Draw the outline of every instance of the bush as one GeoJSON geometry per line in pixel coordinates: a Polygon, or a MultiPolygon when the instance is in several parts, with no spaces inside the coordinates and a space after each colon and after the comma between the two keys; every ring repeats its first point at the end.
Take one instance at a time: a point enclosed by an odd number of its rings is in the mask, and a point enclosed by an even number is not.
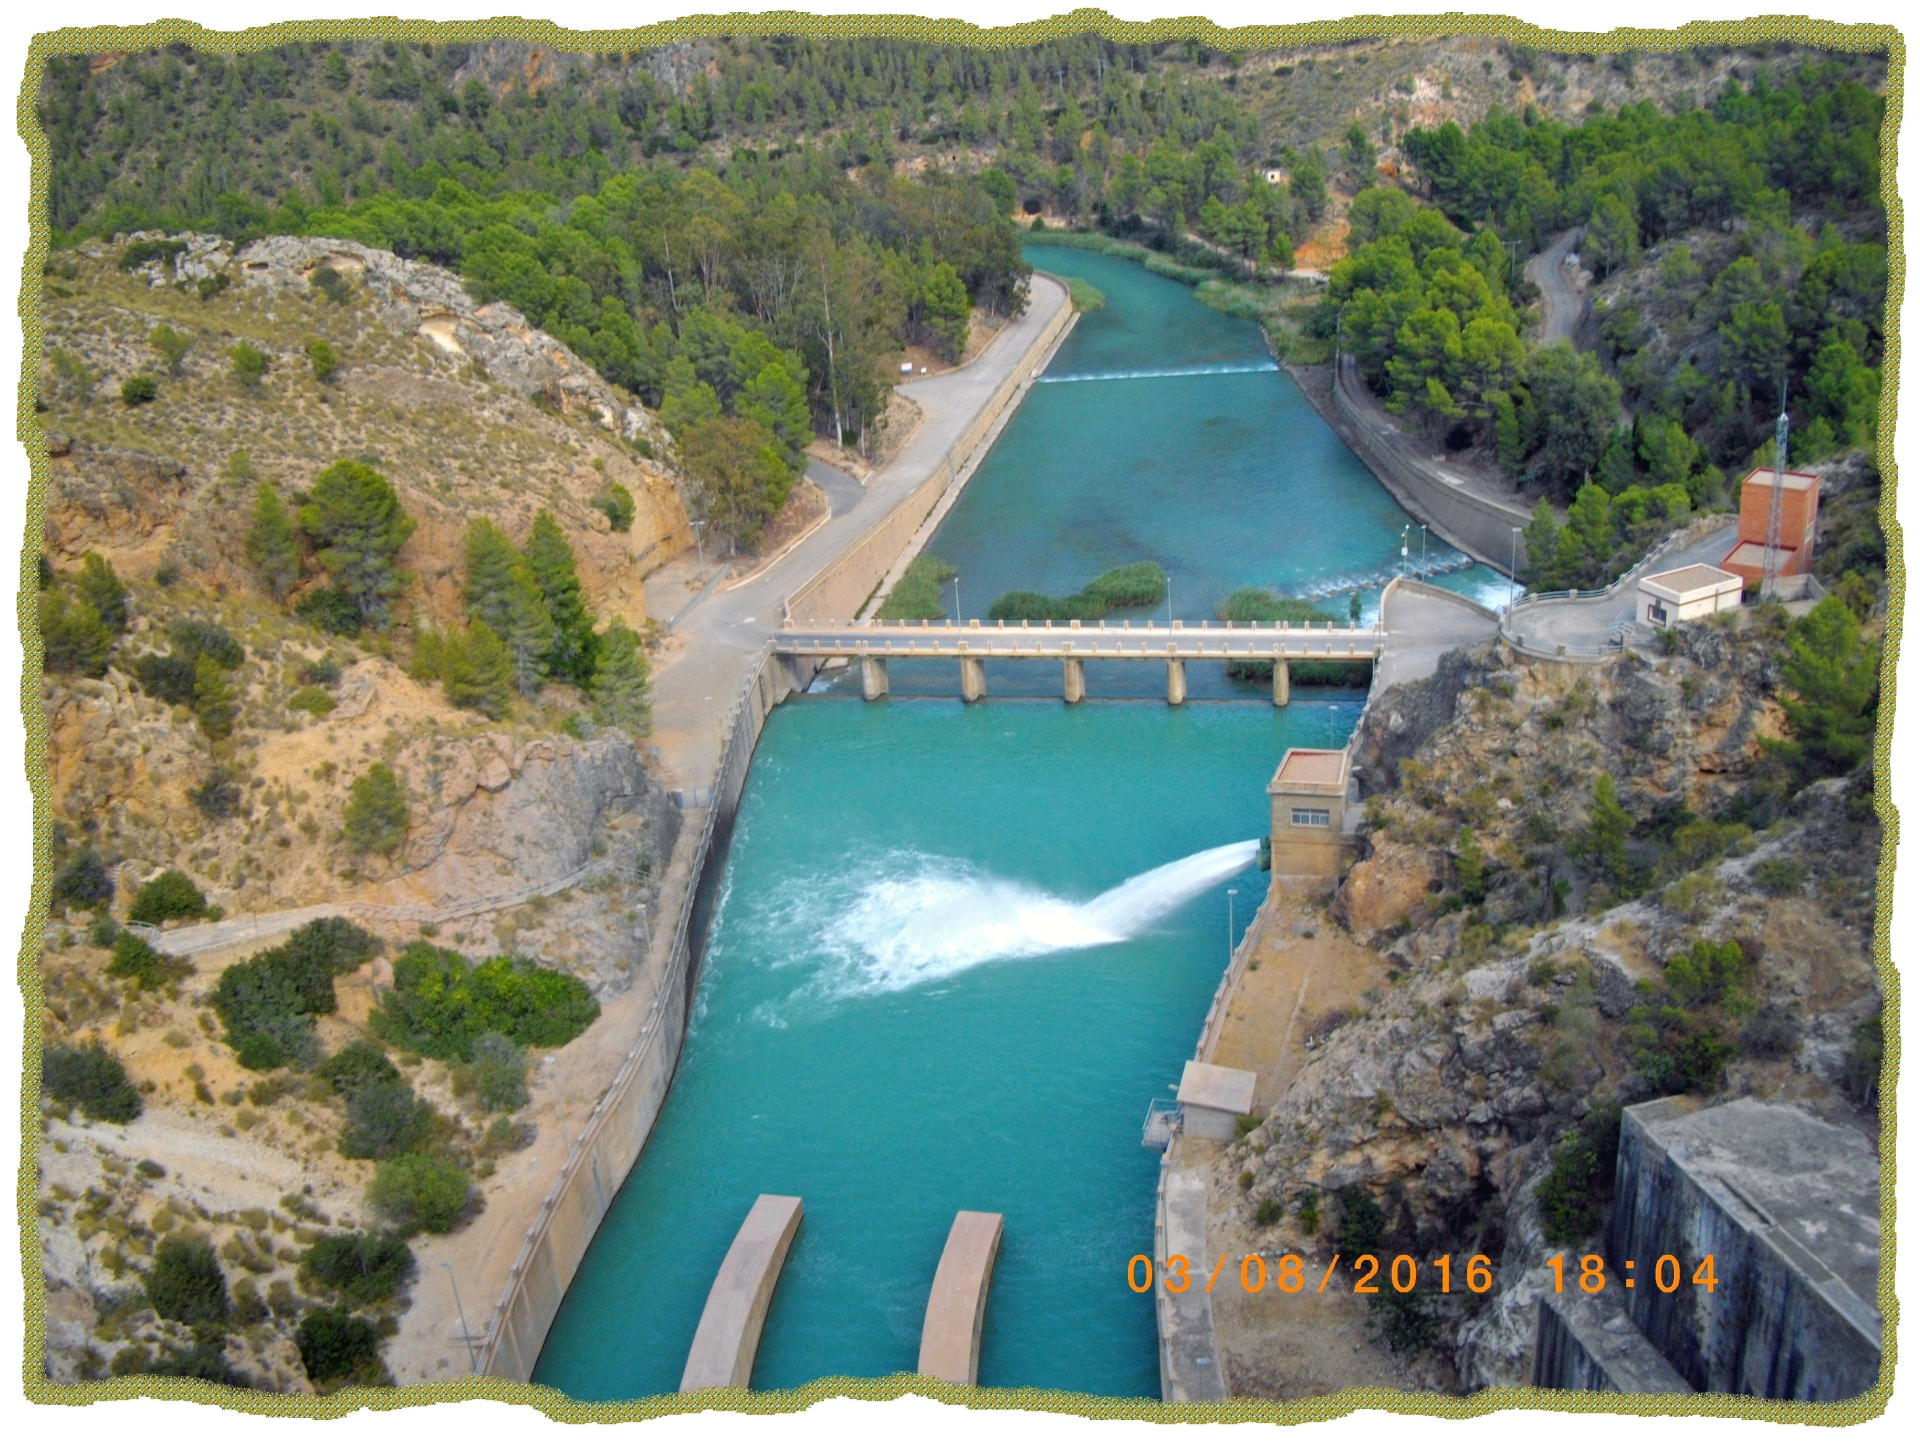
{"type": "Polygon", "coordinates": [[[1545,1240],[1552,1245],[1574,1245],[1596,1234],[1603,1226],[1612,1195],[1620,1132],[1620,1108],[1616,1105],[1596,1106],[1556,1148],[1551,1172],[1535,1189],[1545,1240]]]}
{"type": "Polygon", "coordinates": [[[1073,596],[1056,598],[1032,591],[1013,591],[1000,596],[989,609],[989,619],[1008,621],[1041,621],[1100,620],[1112,609],[1147,607],[1166,600],[1166,576],[1158,565],[1151,562],[1139,562],[1113,569],[1101,575],[1073,596]]]}
{"type": "Polygon", "coordinates": [[[631,493],[625,486],[618,483],[609,483],[604,491],[590,503],[606,516],[613,531],[620,533],[629,532],[636,514],[635,502],[631,493]]]}
{"type": "Polygon", "coordinates": [[[1284,1206],[1278,1199],[1269,1198],[1260,1202],[1256,1210],[1255,1217],[1255,1224],[1262,1227],[1271,1226],[1280,1221],[1284,1214],[1284,1206]]]}
{"type": "Polygon", "coordinates": [[[320,720],[330,714],[336,704],[332,696],[320,686],[308,685],[299,688],[287,699],[287,709],[305,712],[320,720]]]}
{"type": "Polygon", "coordinates": [[[311,591],[296,603],[294,610],[299,617],[322,632],[348,637],[358,637],[363,625],[363,616],[351,597],[336,589],[323,587],[311,591]]]}
{"type": "Polygon", "coordinates": [[[212,819],[227,819],[238,812],[244,799],[244,790],[227,767],[216,765],[201,786],[188,789],[188,797],[202,814],[212,819]]]}
{"type": "Polygon", "coordinates": [[[208,657],[224,670],[233,670],[245,663],[245,651],[240,642],[225,628],[217,623],[184,617],[172,623],[167,632],[174,654],[195,662],[202,656],[208,657]]]}
{"type": "Polygon", "coordinates": [[[396,1236],[356,1232],[323,1236],[301,1257],[301,1266],[310,1277],[352,1302],[364,1305],[389,1298],[414,1277],[417,1269],[413,1254],[404,1240],[396,1236]]]}
{"type": "Polygon", "coordinates": [[[224,1275],[211,1246],[203,1237],[177,1233],[166,1236],[155,1249],[152,1266],[144,1282],[148,1302],[161,1318],[190,1325],[225,1323],[229,1312],[229,1299],[224,1275]]]}
{"type": "Polygon", "coordinates": [[[482,1104],[490,1111],[512,1112],[525,1105],[528,1099],[527,1085],[528,1061],[525,1051],[505,1036],[494,1031],[477,1036],[472,1046],[472,1080],[482,1104]]]}
{"type": "Polygon", "coordinates": [[[324,384],[332,379],[339,366],[339,358],[335,350],[326,340],[317,338],[306,345],[305,351],[316,380],[324,384]]]}
{"type": "Polygon", "coordinates": [[[370,934],[337,916],[309,923],[295,931],[285,943],[225,969],[212,996],[213,1007],[227,1028],[226,1039],[244,1068],[267,1071],[280,1065],[309,1065],[318,1054],[311,1016],[335,1011],[337,1005],[332,978],[372,957],[378,945],[370,934]]]}
{"type": "Polygon", "coordinates": [[[461,953],[416,940],[395,958],[394,987],[370,1021],[375,1032],[396,1044],[447,1061],[471,1061],[475,1042],[483,1033],[496,1032],[523,1046],[558,1047],[573,1039],[599,1015],[599,1008],[586,986],[577,979],[523,959],[501,956],[471,968],[461,953]]]}
{"type": "Polygon", "coordinates": [[[878,618],[885,620],[937,619],[945,615],[942,587],[959,573],[952,564],[930,553],[923,553],[912,560],[879,609],[878,618]]]}
{"type": "Polygon", "coordinates": [[[342,671],[338,661],[328,654],[301,667],[296,678],[302,686],[332,687],[341,679],[342,671]]]}
{"type": "Polygon", "coordinates": [[[195,659],[175,654],[148,653],[136,658],[133,668],[135,679],[146,693],[171,705],[190,705],[194,698],[194,687],[196,672],[195,659]]]}
{"type": "Polygon", "coordinates": [[[1379,1206],[1365,1189],[1357,1185],[1347,1185],[1335,1193],[1339,1211],[1336,1227],[1337,1248],[1343,1254],[1351,1256],[1375,1252],[1385,1240],[1386,1234],[1384,1214],[1379,1206]]]}
{"type": "Polygon", "coordinates": [[[56,873],[52,883],[52,900],[54,904],[94,910],[102,909],[111,903],[116,893],[115,883],[105,863],[89,843],[75,852],[56,873]]]}
{"type": "Polygon", "coordinates": [[[243,341],[232,349],[230,356],[233,374],[242,386],[250,390],[256,389],[269,368],[268,358],[263,352],[243,341]]]}
{"type": "Polygon", "coordinates": [[[130,407],[153,402],[157,396],[157,382],[153,377],[144,375],[135,375],[126,379],[121,388],[120,395],[123,402],[130,407]]]}
{"type": "Polygon", "coordinates": [[[390,767],[377,763],[352,784],[348,803],[343,814],[343,838],[349,849],[358,854],[372,853],[390,857],[406,840],[410,810],[403,787],[390,767]]]}
{"type": "Polygon", "coordinates": [[[136,989],[155,989],[193,974],[192,964],[181,959],[165,956],[132,931],[121,931],[112,943],[112,958],[106,970],[107,975],[132,982],[136,989]]]}
{"type": "Polygon", "coordinates": [[[369,1081],[357,1087],[349,1098],[347,1124],[339,1143],[341,1156],[358,1159],[384,1159],[420,1149],[431,1138],[433,1114],[403,1079],[388,1081],[369,1081]]]}
{"type": "Polygon", "coordinates": [[[450,1231],[469,1205],[471,1186],[467,1172],[454,1162],[421,1153],[408,1153],[382,1162],[367,1190],[368,1202],[392,1221],[400,1234],[409,1236],[417,1232],[444,1233],[450,1231]]]}
{"type": "Polygon", "coordinates": [[[1769,895],[1778,897],[1795,893],[1803,887],[1806,879],[1806,868],[1799,862],[1791,858],[1777,857],[1756,863],[1752,873],[1755,883],[1769,895]]]}
{"type": "Polygon", "coordinates": [[[304,1317],[294,1335],[306,1373],[316,1388],[339,1384],[384,1385],[390,1383],[378,1353],[379,1333],[373,1324],[342,1307],[316,1308],[304,1317]]]}
{"type": "Polygon", "coordinates": [[[144,1109],[141,1097],[130,1081],[122,1063],[97,1040],[79,1046],[63,1044],[47,1048],[42,1059],[42,1085],[53,1100],[68,1106],[78,1106],[89,1119],[123,1124],[136,1119],[144,1109]]]}
{"type": "Polygon", "coordinates": [[[113,643],[113,632],[103,622],[95,608],[87,602],[69,597],[63,589],[56,587],[39,592],[38,605],[44,671],[57,674],[77,674],[96,678],[105,674],[107,658],[113,643]]]}
{"type": "Polygon", "coordinates": [[[169,919],[199,917],[206,914],[207,907],[204,895],[185,874],[175,869],[169,869],[141,886],[128,915],[131,921],[157,925],[169,919]]]}
{"type": "Polygon", "coordinates": [[[232,690],[226,682],[222,668],[212,657],[203,654],[195,661],[194,715],[209,739],[221,740],[230,735],[238,712],[238,705],[232,690]]]}
{"type": "Polygon", "coordinates": [[[364,1087],[377,1084],[390,1084],[401,1080],[399,1071],[384,1052],[370,1042],[357,1039],[316,1067],[315,1075],[328,1082],[340,1096],[350,1099],[364,1087]]]}

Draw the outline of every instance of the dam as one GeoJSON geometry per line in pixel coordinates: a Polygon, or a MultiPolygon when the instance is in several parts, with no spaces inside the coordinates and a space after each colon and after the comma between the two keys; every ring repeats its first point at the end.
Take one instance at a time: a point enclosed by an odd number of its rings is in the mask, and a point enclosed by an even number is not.
{"type": "MultiPolygon", "coordinates": [[[[548,1333],[533,1379],[585,1400],[674,1392],[723,1262],[757,1197],[804,1198],[805,1211],[763,1315],[750,1381],[757,1390],[917,1369],[934,1286],[957,1212],[1002,1218],[977,1344],[967,1359],[981,1383],[1153,1398],[1161,1393],[1153,1303],[1125,1287],[1126,1259],[1151,1247],[1157,1158],[1138,1144],[1141,1106],[1176,1083],[1232,946],[1226,889],[1259,890],[1256,841],[1270,826],[1268,780],[1287,749],[1342,747],[1365,703],[1362,691],[1295,687],[1281,707],[1268,682],[1235,680],[1223,655],[1185,654],[1185,704],[1166,706],[1166,644],[1249,642],[1249,631],[1202,624],[1235,586],[1260,585],[1296,595],[1363,593],[1362,625],[1292,634],[1309,648],[1346,640],[1371,655],[1373,596],[1397,567],[1409,520],[1273,366],[1253,325],[1202,308],[1187,288],[1100,254],[1033,248],[1029,257],[1052,272],[1088,276],[1110,299],[1071,333],[1046,374],[1082,383],[1035,385],[931,541],[961,571],[952,630],[965,634],[1005,589],[1069,592],[1112,565],[1149,558],[1166,569],[1173,600],[1156,615],[1115,613],[1103,635],[1159,645],[1155,657],[1099,655],[1100,628],[1052,628],[1088,654],[979,654],[985,704],[967,705],[958,654],[891,654],[886,694],[868,703],[860,664],[826,674],[768,715],[731,834],[677,1076],[639,1161],[619,1188],[548,1333]],[[1084,660],[1084,698],[1063,706],[1066,659],[1084,660]],[[1191,487],[1199,452],[1209,484],[1191,487]]],[[[1438,583],[1472,594],[1494,578],[1453,558],[1438,583]]],[[[850,631],[813,624],[815,637],[844,644],[850,631]]]]}

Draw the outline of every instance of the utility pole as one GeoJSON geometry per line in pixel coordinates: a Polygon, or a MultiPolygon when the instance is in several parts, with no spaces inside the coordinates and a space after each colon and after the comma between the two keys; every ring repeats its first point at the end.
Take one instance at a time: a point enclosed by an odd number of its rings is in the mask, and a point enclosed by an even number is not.
{"type": "Polygon", "coordinates": [[[1237,895],[1237,888],[1228,888],[1227,893],[1229,914],[1228,919],[1227,939],[1228,943],[1228,961],[1230,966],[1232,961],[1235,947],[1235,899],[1237,895]]]}
{"type": "Polygon", "coordinates": [[[1508,613],[1512,610],[1515,600],[1515,588],[1517,568],[1517,544],[1523,528],[1513,525],[1511,532],[1508,613]]]}
{"type": "Polygon", "coordinates": [[[955,620],[957,625],[961,620],[961,606],[960,597],[959,576],[957,572],[953,579],[955,598],[955,620]]]}
{"type": "Polygon", "coordinates": [[[460,1319],[463,1338],[466,1343],[470,1359],[470,1373],[477,1375],[477,1354],[474,1348],[473,1339],[464,1315],[464,1309],[458,1291],[454,1272],[450,1262],[442,1261],[441,1265],[447,1270],[456,1303],[456,1309],[460,1319]]]}
{"type": "Polygon", "coordinates": [[[1428,525],[1422,524],[1420,528],[1422,537],[1422,552],[1421,573],[1424,577],[1427,572],[1427,539],[1428,525]]]}
{"type": "Polygon", "coordinates": [[[1781,409],[1776,422],[1773,478],[1770,498],[1767,540],[1764,554],[1761,592],[1762,598],[1778,598],[1779,572],[1783,517],[1784,471],[1786,464],[1789,418],[1786,408],[1786,383],[1783,379],[1781,386],[1781,409]]]}

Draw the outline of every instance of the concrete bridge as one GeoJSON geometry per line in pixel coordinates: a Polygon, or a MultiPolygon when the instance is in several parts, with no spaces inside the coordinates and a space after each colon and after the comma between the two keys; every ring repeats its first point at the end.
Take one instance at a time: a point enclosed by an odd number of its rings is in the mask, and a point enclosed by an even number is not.
{"type": "Polygon", "coordinates": [[[839,622],[785,626],[771,639],[774,653],[799,661],[848,660],[861,664],[864,696],[871,701],[888,694],[887,662],[899,659],[958,659],[963,698],[971,703],[986,696],[984,665],[986,660],[1059,660],[1062,665],[1062,695],[1070,705],[1084,699],[1086,661],[1141,661],[1166,665],[1168,704],[1179,705],[1187,699],[1186,665],[1194,661],[1274,661],[1273,704],[1284,707],[1290,700],[1290,661],[1375,661],[1386,642],[1382,630],[1329,623],[1172,623],[986,622],[976,619],[965,622],[839,622]]]}

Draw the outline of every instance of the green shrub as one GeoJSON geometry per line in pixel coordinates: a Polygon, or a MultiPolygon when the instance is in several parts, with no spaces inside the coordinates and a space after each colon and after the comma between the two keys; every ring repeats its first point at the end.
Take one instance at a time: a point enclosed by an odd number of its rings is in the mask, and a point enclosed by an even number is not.
{"type": "Polygon", "coordinates": [[[923,553],[912,560],[879,609],[877,616],[883,620],[937,619],[945,615],[942,587],[957,575],[957,568],[933,554],[923,553]]]}
{"type": "Polygon", "coordinates": [[[348,1101],[347,1123],[338,1146],[342,1156],[358,1159],[384,1159],[422,1148],[432,1135],[433,1112],[417,1096],[404,1080],[389,1081],[370,1081],[356,1087],[348,1101]]]}
{"type": "Polygon", "coordinates": [[[326,655],[302,666],[297,674],[297,681],[304,686],[332,687],[338,683],[342,675],[342,669],[337,660],[330,655],[326,655]]]}
{"type": "Polygon", "coordinates": [[[335,700],[326,690],[318,686],[308,685],[299,688],[289,697],[286,704],[288,709],[306,712],[318,719],[326,717],[335,707],[335,700]]]}
{"type": "Polygon", "coordinates": [[[320,1064],[314,1074],[330,1083],[338,1095],[349,1099],[364,1087],[376,1084],[388,1084],[400,1081],[400,1073],[385,1053],[372,1043],[357,1039],[320,1064]]]}
{"type": "Polygon", "coordinates": [[[476,1038],[471,1049],[472,1080],[482,1104],[490,1111],[512,1112],[525,1105],[528,1099],[526,1080],[529,1066],[526,1052],[507,1037],[496,1032],[487,1032],[476,1038]]]}
{"type": "Polygon", "coordinates": [[[207,913],[205,896],[186,875],[176,869],[169,869],[140,887],[128,915],[131,921],[157,925],[169,919],[201,917],[207,913]]]}
{"type": "Polygon", "coordinates": [[[1375,1252],[1386,1239],[1384,1214],[1379,1206],[1365,1189],[1357,1185],[1347,1185],[1335,1193],[1339,1211],[1336,1225],[1336,1240],[1338,1249],[1343,1255],[1352,1256],[1375,1252]]]}
{"type": "Polygon", "coordinates": [[[225,969],[212,996],[213,1007],[227,1028],[227,1041],[244,1067],[264,1071],[286,1064],[307,1065],[316,1059],[317,1047],[311,1017],[336,1010],[333,977],[357,966],[373,955],[378,945],[370,934],[340,917],[312,921],[294,932],[285,943],[225,969]]]}
{"type": "Polygon", "coordinates": [[[324,384],[332,379],[339,366],[339,355],[326,340],[317,338],[307,344],[305,351],[316,380],[324,384]]]}
{"type": "Polygon", "coordinates": [[[1595,1235],[1603,1226],[1612,1195],[1620,1133],[1620,1106],[1598,1105],[1556,1146],[1552,1170],[1535,1190],[1545,1240],[1552,1245],[1574,1245],[1595,1235]]]}
{"type": "Polygon", "coordinates": [[[1141,608],[1161,604],[1167,597],[1167,578],[1161,566],[1149,561],[1142,561],[1111,569],[1098,577],[1084,589],[1083,594],[1097,598],[1109,609],[1141,608]]]}
{"type": "Polygon", "coordinates": [[[112,943],[112,958],[106,970],[107,975],[132,982],[136,989],[156,989],[193,974],[191,962],[163,955],[140,936],[130,931],[121,931],[112,943]]]}
{"type": "Polygon", "coordinates": [[[268,356],[248,343],[242,342],[233,348],[230,355],[233,374],[243,387],[252,390],[257,388],[269,368],[268,356]]]}
{"type": "Polygon", "coordinates": [[[373,853],[389,857],[405,843],[410,811],[404,788],[390,767],[377,763],[353,783],[343,817],[343,837],[349,849],[358,854],[373,853]]]}
{"type": "Polygon", "coordinates": [[[120,395],[124,405],[133,406],[150,403],[156,399],[158,387],[154,377],[138,374],[128,378],[121,387],[120,395]]]}
{"type": "Polygon", "coordinates": [[[170,325],[162,324],[150,331],[148,338],[149,344],[165,363],[169,374],[178,378],[182,361],[190,346],[189,338],[176,331],[170,325]]]}
{"type": "Polygon", "coordinates": [[[469,1205],[471,1186],[467,1172],[456,1163],[423,1153],[409,1153],[381,1162],[366,1194],[370,1204],[390,1219],[401,1236],[418,1232],[443,1233],[450,1231],[469,1205]]]}
{"type": "Polygon", "coordinates": [[[310,591],[297,602],[294,608],[296,614],[309,624],[326,633],[350,637],[358,636],[364,624],[362,613],[351,597],[337,589],[322,587],[310,591]]]}
{"type": "Polygon", "coordinates": [[[591,504],[606,516],[613,531],[620,533],[629,532],[636,514],[635,502],[631,493],[624,485],[614,482],[608,484],[604,491],[594,498],[591,504]]]}
{"type": "Polygon", "coordinates": [[[379,1333],[373,1324],[342,1307],[316,1308],[304,1317],[294,1335],[304,1367],[315,1388],[346,1384],[383,1385],[391,1384],[378,1355],[379,1333]]]}
{"type": "Polygon", "coordinates": [[[202,785],[189,789],[188,797],[202,814],[212,819],[226,819],[237,813],[241,808],[245,793],[231,771],[225,765],[216,765],[202,785]]]}
{"type": "Polygon", "coordinates": [[[363,1305],[393,1297],[417,1272],[416,1262],[405,1240],[391,1235],[354,1232],[328,1235],[319,1239],[301,1258],[301,1266],[307,1275],[351,1302],[363,1305]]]}
{"type": "Polygon", "coordinates": [[[316,268],[309,278],[311,284],[321,290],[329,302],[336,305],[345,303],[351,295],[351,282],[338,271],[329,266],[323,265],[316,268]]]}
{"type": "Polygon", "coordinates": [[[1319,1231],[1320,1219],[1319,1193],[1310,1191],[1302,1194],[1298,1202],[1297,1215],[1303,1234],[1311,1238],[1319,1231]]]}
{"type": "Polygon", "coordinates": [[[1259,1203],[1255,1213],[1255,1224],[1262,1227],[1272,1226],[1281,1220],[1284,1214],[1283,1204],[1276,1199],[1268,1198],[1259,1203]]]}
{"type": "Polygon", "coordinates": [[[1107,303],[1105,294],[1089,282],[1079,277],[1068,276],[1067,281],[1072,309],[1077,313],[1085,313],[1103,309],[1107,303]]]}
{"type": "Polygon", "coordinates": [[[221,740],[230,735],[238,713],[238,703],[220,665],[210,656],[202,655],[195,661],[194,715],[209,739],[221,740]]]}
{"type": "Polygon", "coordinates": [[[1166,598],[1166,577],[1161,568],[1153,562],[1137,562],[1107,571],[1072,596],[1056,598],[1032,591],[1013,591],[1000,596],[989,609],[989,619],[1009,621],[1043,621],[1100,620],[1112,609],[1138,608],[1161,604],[1166,598]]]}
{"type": "Polygon", "coordinates": [[[171,705],[190,705],[194,698],[194,685],[196,673],[195,659],[173,654],[149,653],[137,658],[133,665],[134,678],[146,693],[171,705]]]}
{"type": "Polygon", "coordinates": [[[1770,896],[1783,896],[1795,893],[1803,887],[1806,879],[1806,868],[1793,858],[1777,857],[1757,863],[1753,868],[1753,879],[1760,888],[1770,896]]]}
{"type": "Polygon", "coordinates": [[[416,940],[395,959],[393,989],[370,1019],[374,1031],[397,1045],[447,1061],[471,1061],[473,1044],[483,1033],[496,1032],[523,1046],[558,1047],[573,1039],[599,1015],[599,1008],[586,986],[577,979],[523,959],[501,956],[472,968],[461,953],[416,940]]]}
{"type": "Polygon", "coordinates": [[[43,648],[43,668],[49,673],[82,675],[96,678],[105,674],[107,659],[114,639],[112,630],[104,624],[95,608],[84,600],[72,598],[58,586],[39,592],[38,602],[40,631],[43,648]]]}
{"type": "Polygon", "coordinates": [[[229,1298],[223,1272],[210,1244],[201,1236],[176,1233],[166,1236],[154,1250],[153,1263],[144,1282],[148,1301],[160,1318],[192,1325],[226,1322],[229,1311],[229,1298]]]}
{"type": "Polygon", "coordinates": [[[1750,974],[1751,964],[1738,942],[1715,943],[1698,939],[1689,951],[1676,956],[1663,970],[1668,989],[1683,1006],[1719,1005],[1737,995],[1750,974]]]}
{"type": "Polygon", "coordinates": [[[233,670],[245,663],[245,652],[241,643],[225,628],[217,623],[184,617],[170,624],[167,632],[174,654],[195,662],[202,656],[210,657],[222,670],[233,670]]]}
{"type": "Polygon", "coordinates": [[[52,901],[57,906],[70,906],[92,910],[104,908],[112,902],[116,891],[115,883],[104,862],[89,842],[75,851],[56,873],[52,883],[52,901]]]}
{"type": "Polygon", "coordinates": [[[42,1083],[47,1093],[64,1106],[78,1106],[89,1119],[126,1124],[140,1115],[144,1107],[141,1098],[129,1079],[122,1063],[97,1040],[81,1045],[60,1044],[47,1048],[42,1058],[42,1083]]]}

